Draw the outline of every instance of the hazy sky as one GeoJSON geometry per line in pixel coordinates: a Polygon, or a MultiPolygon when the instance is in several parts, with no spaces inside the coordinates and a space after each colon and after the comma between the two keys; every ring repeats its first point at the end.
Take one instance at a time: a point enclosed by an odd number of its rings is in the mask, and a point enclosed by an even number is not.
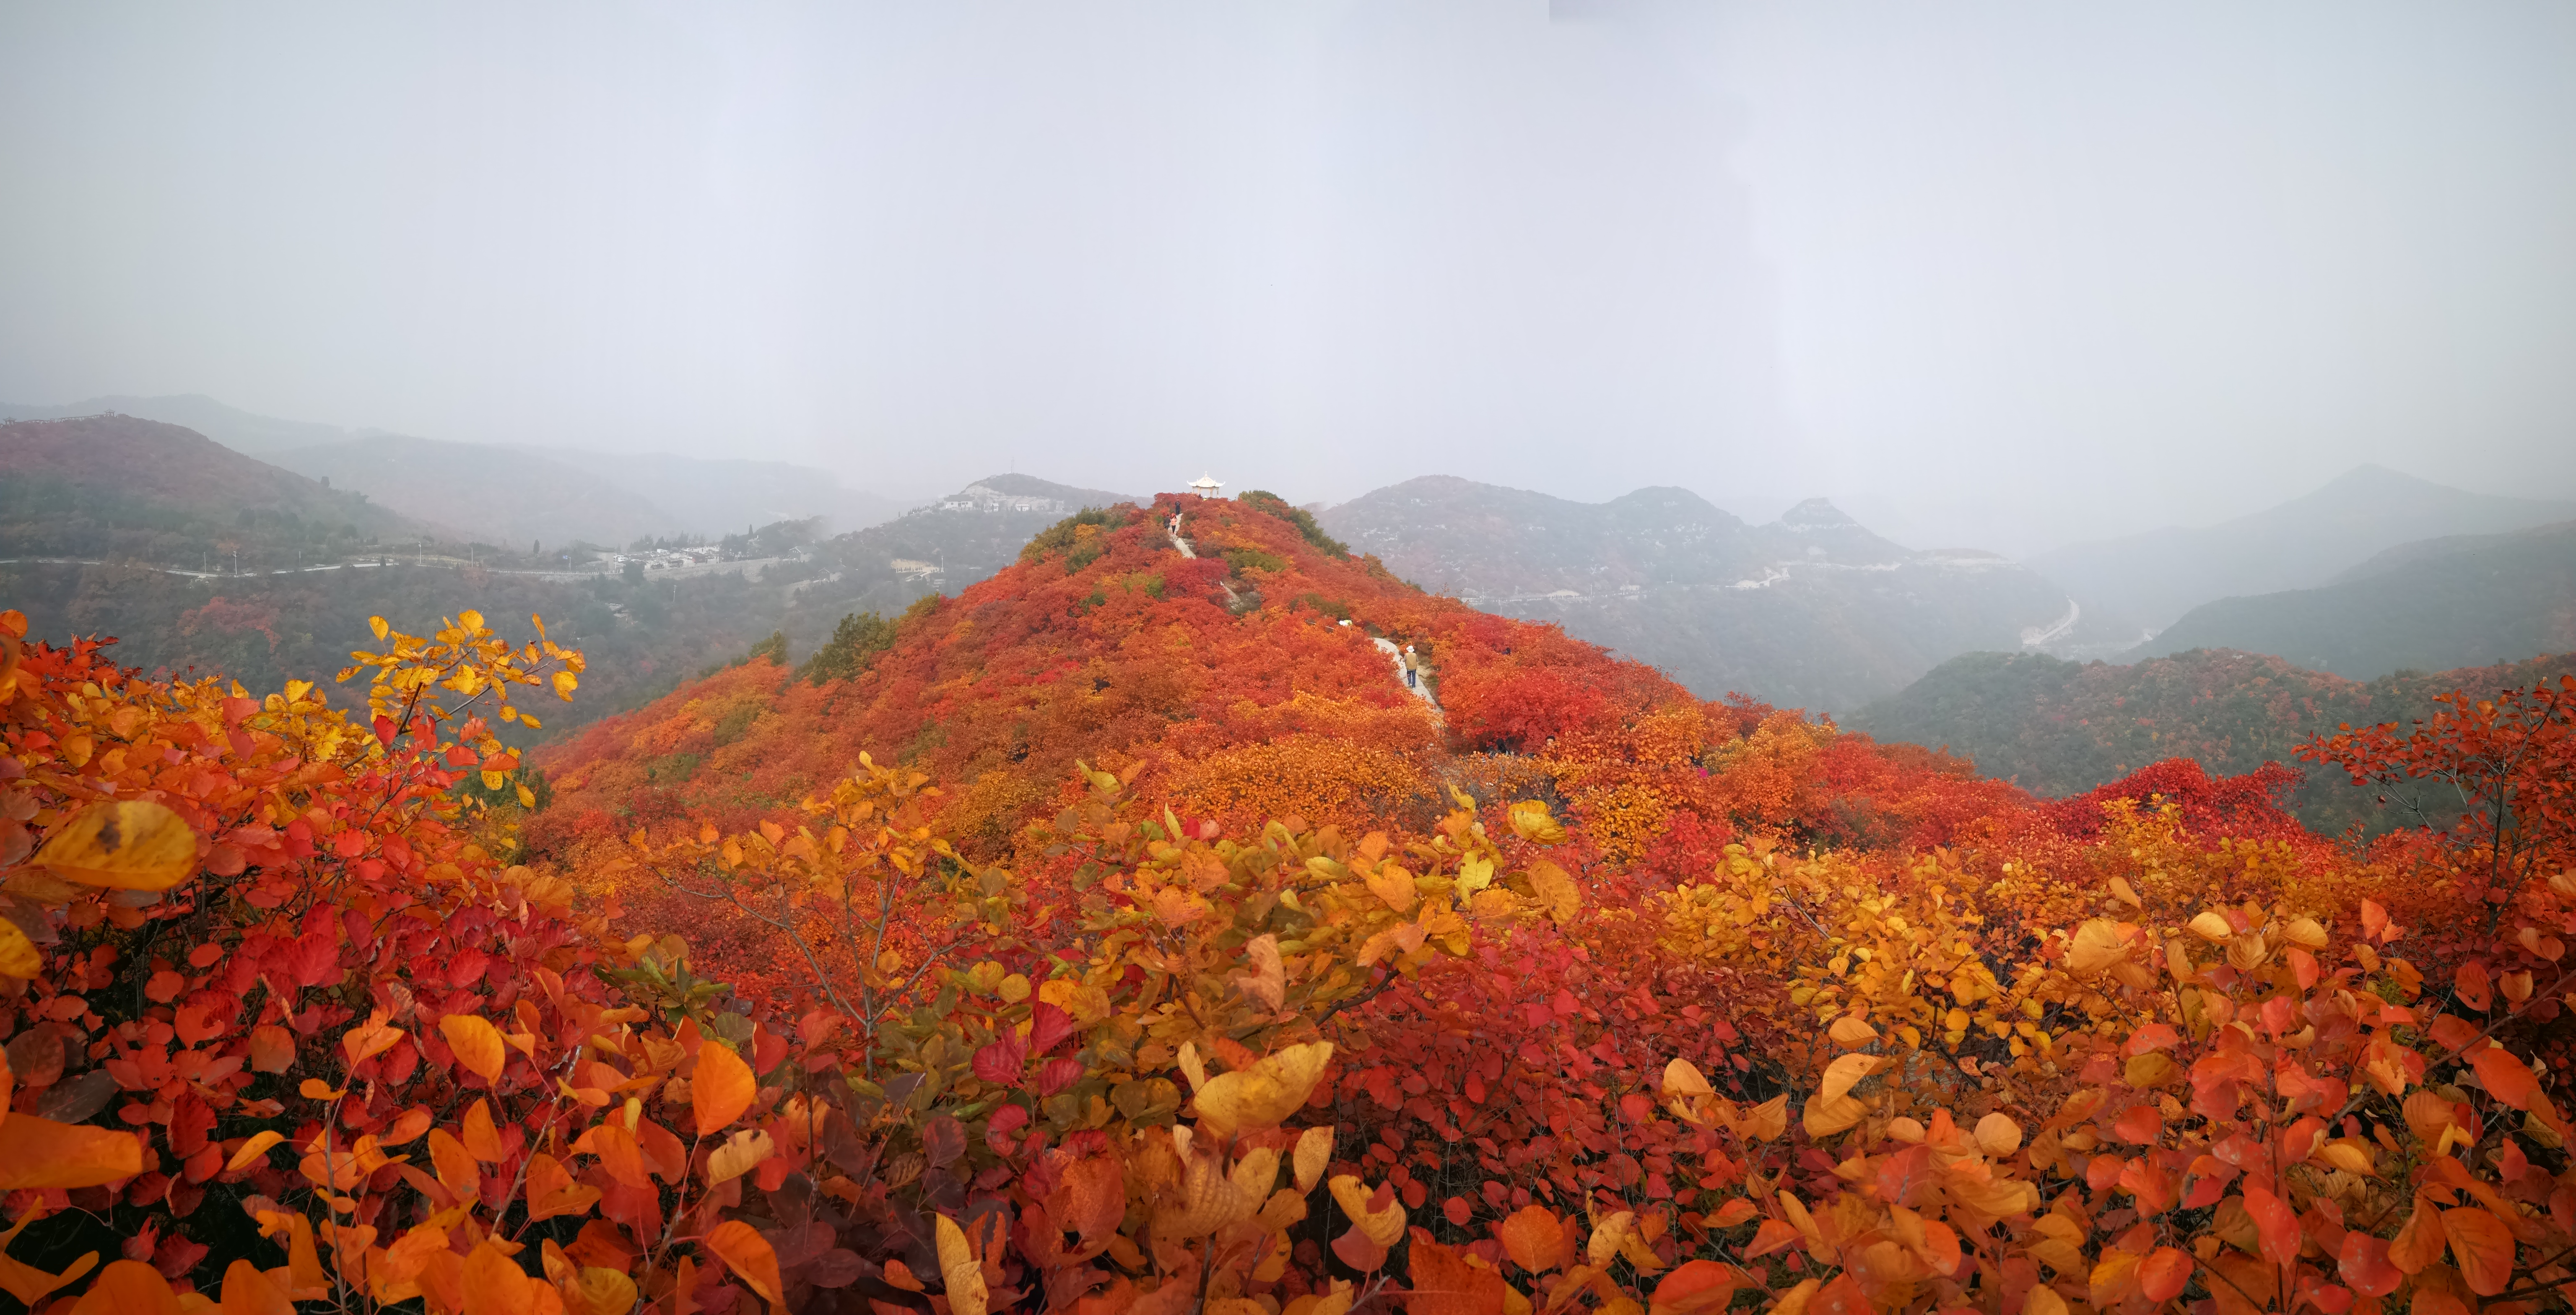
{"type": "Polygon", "coordinates": [[[1453,473],[1589,499],[1668,482],[1736,506],[1822,492],[1902,540],[2006,548],[2250,510],[2366,459],[2491,491],[2576,492],[2576,5],[2467,3],[1629,5],[1618,1],[1119,5],[119,5],[0,2],[0,399],[51,404],[103,393],[201,392],[262,413],[460,439],[736,453],[826,464],[862,488],[930,494],[1002,468],[1145,492],[1201,474],[1329,501],[1416,474],[1453,473]]]}

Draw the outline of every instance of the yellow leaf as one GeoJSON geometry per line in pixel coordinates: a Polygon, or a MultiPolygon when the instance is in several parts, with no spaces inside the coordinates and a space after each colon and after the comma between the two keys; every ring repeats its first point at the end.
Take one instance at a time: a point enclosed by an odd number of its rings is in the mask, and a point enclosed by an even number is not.
{"type": "Polygon", "coordinates": [[[1293,1153],[1294,1172],[1298,1193],[1310,1193],[1328,1165],[1334,1142],[1334,1129],[1330,1127],[1307,1128],[1299,1137],[1293,1153]]]}
{"type": "Polygon", "coordinates": [[[624,1315],[635,1308],[638,1292],[635,1282],[626,1274],[614,1269],[598,1267],[584,1267],[579,1272],[577,1283],[584,1303],[594,1315],[624,1315]]]}
{"type": "Polygon", "coordinates": [[[197,836],[177,814],[163,805],[146,800],[91,803],[51,836],[35,855],[34,861],[66,879],[91,886],[140,891],[161,891],[179,883],[198,869],[197,836]]]}
{"type": "Polygon", "coordinates": [[[1867,1107],[1856,1098],[1844,1094],[1827,1097],[1820,1095],[1807,1101],[1803,1109],[1802,1122],[1806,1132],[1813,1137],[1829,1136],[1857,1125],[1867,1114],[1867,1107]]]}
{"type": "Polygon", "coordinates": [[[14,1112],[0,1118],[0,1191],[54,1187],[65,1188],[95,1186],[131,1178],[143,1173],[143,1143],[133,1134],[95,1127],[64,1124],[32,1114],[14,1112]]]}
{"type": "Polygon", "coordinates": [[[0,918],[0,974],[14,978],[32,980],[42,972],[42,956],[28,937],[14,923],[0,918]]]}
{"type": "Polygon", "coordinates": [[[1745,1112],[1738,1122],[1740,1135],[1756,1141],[1767,1141],[1776,1139],[1785,1133],[1787,1125],[1787,1098],[1785,1094],[1776,1096],[1745,1112]]]}
{"type": "Polygon", "coordinates": [[[2124,877],[2114,876],[2110,882],[2111,891],[2116,898],[2134,908],[2143,908],[2143,902],[2131,884],[2124,877]]]}
{"type": "Polygon", "coordinates": [[[954,1220],[943,1214],[936,1216],[936,1248],[951,1315],[985,1315],[990,1297],[979,1264],[963,1231],[954,1220]]]}
{"type": "Polygon", "coordinates": [[[2124,957],[2124,945],[2118,925],[2102,918],[2086,921],[2078,928],[2068,947],[2066,960],[2069,971],[2080,974],[2087,974],[2102,970],[2124,957]]]}
{"type": "Polygon", "coordinates": [[[533,809],[536,804],[536,797],[530,788],[524,784],[515,785],[515,791],[522,807],[533,809]]]}
{"type": "Polygon", "coordinates": [[[2367,1143],[2357,1138],[2344,1138],[2328,1142],[2319,1148],[2316,1156],[2334,1168],[2362,1176],[2371,1176],[2375,1174],[2374,1158],[2367,1143]]]}
{"type": "Polygon", "coordinates": [[[561,699],[570,700],[578,683],[577,677],[571,671],[558,671],[552,674],[551,683],[556,693],[561,699]]]}
{"type": "Polygon", "coordinates": [[[690,1093],[699,1135],[708,1135],[727,1126],[749,1109],[757,1092],[753,1071],[736,1054],[721,1043],[709,1039],[700,1045],[690,1093]]]}
{"type": "Polygon", "coordinates": [[[1554,845],[1564,841],[1566,834],[1561,825],[1552,818],[1549,808],[1543,801],[1526,800],[1512,804],[1507,813],[1508,822],[1514,834],[1525,840],[1542,845],[1554,845]]]}
{"type": "Polygon", "coordinates": [[[765,1130],[746,1129],[735,1132],[724,1144],[710,1152],[706,1171],[708,1183],[711,1187],[746,1173],[776,1153],[775,1141],[765,1130]]]}
{"type": "Polygon", "coordinates": [[[1338,1175],[1329,1180],[1330,1191],[1345,1214],[1366,1237],[1380,1247],[1392,1247],[1404,1234],[1407,1215],[1400,1201],[1391,1200],[1383,1211],[1372,1212],[1370,1205],[1376,1194],[1353,1175],[1338,1175]]]}
{"type": "Polygon", "coordinates": [[[2189,929],[2206,941],[2212,943],[2221,943],[2231,940],[2235,934],[2233,924],[2224,916],[2214,911],[2206,911],[2190,920],[2189,929]]]}
{"type": "Polygon", "coordinates": [[[1199,1121],[1217,1136],[1274,1128],[1305,1104],[1329,1062],[1335,1048],[1331,1042],[1312,1042],[1283,1048],[1247,1068],[1212,1077],[1195,1095],[1199,1121]]]}
{"type": "Polygon", "coordinates": [[[226,1172],[238,1171],[262,1157],[266,1151],[285,1140],[284,1134],[273,1130],[266,1130],[253,1135],[234,1154],[227,1163],[226,1172]]]}

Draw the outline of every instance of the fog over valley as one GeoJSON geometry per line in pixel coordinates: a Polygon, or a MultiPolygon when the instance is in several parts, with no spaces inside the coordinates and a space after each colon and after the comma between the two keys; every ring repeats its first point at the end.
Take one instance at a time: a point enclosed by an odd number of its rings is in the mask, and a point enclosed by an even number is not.
{"type": "Polygon", "coordinates": [[[1884,8],[1565,4],[1278,7],[1243,13],[778,8],[718,17],[681,8],[399,11],[264,5],[218,12],[17,6],[0,15],[0,159],[21,183],[0,224],[0,398],[24,407],[199,393],[247,412],[454,443],[787,462],[901,505],[1003,470],[1146,491],[1201,474],[1334,504],[1416,476],[1447,474],[1589,502],[1676,485],[1757,522],[1818,495],[1910,548],[1978,547],[2021,557],[2084,540],[2225,521],[2301,495],[2366,462],[2481,493],[2575,497],[2576,90],[2561,76],[2576,24],[2556,6],[2156,6],[2031,16],[2004,5],[1925,15],[1884,8]]]}

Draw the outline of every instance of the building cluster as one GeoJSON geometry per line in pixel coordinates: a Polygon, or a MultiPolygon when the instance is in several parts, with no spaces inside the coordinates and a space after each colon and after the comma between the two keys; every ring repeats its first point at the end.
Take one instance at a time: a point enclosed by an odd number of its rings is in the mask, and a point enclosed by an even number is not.
{"type": "Polygon", "coordinates": [[[939,510],[945,511],[1070,513],[1077,509],[1061,499],[1005,493],[978,482],[938,503],[939,510]]]}
{"type": "Polygon", "coordinates": [[[647,571],[678,568],[712,563],[723,559],[723,551],[716,546],[706,545],[696,547],[676,549],[656,549],[648,552],[611,554],[608,559],[615,564],[622,566],[631,562],[641,562],[647,571]]]}

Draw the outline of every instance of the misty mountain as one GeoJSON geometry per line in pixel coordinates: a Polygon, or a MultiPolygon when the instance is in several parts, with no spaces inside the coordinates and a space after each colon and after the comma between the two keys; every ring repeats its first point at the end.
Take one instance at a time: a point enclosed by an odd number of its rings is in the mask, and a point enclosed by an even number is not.
{"type": "Polygon", "coordinates": [[[503,546],[581,540],[617,547],[644,536],[696,535],[712,538],[772,522],[823,517],[828,532],[850,531],[889,519],[905,508],[901,501],[847,488],[825,470],[779,462],[437,440],[256,415],[197,394],[153,397],[108,396],[52,407],[0,403],[0,418],[38,419],[118,413],[185,426],[233,450],[373,498],[375,502],[503,546]]]}
{"type": "Polygon", "coordinates": [[[0,403],[0,421],[15,419],[58,419],[114,413],[182,426],[239,453],[260,457],[292,448],[334,443],[378,435],[385,432],[274,418],[241,411],[201,394],[142,397],[117,395],[95,397],[61,407],[0,403]]]}
{"type": "Polygon", "coordinates": [[[329,481],[335,488],[362,490],[377,501],[422,518],[456,526],[487,543],[524,549],[539,541],[560,546],[576,540],[618,548],[641,536],[685,533],[679,517],[648,500],[564,462],[519,450],[389,435],[277,451],[271,459],[300,474],[329,481]]]}
{"type": "Polygon", "coordinates": [[[0,547],[12,555],[126,559],[197,570],[223,553],[226,568],[269,569],[318,564],[372,551],[374,545],[453,539],[455,532],[412,518],[347,488],[336,488],[246,456],[183,427],[129,415],[0,423],[0,547]]]}
{"type": "Polygon", "coordinates": [[[2352,679],[2368,679],[2403,670],[2438,670],[2521,660],[2537,653],[2576,651],[2576,520],[2506,534],[2449,536],[2400,545],[2351,568],[2320,587],[2205,603],[2125,657],[2132,661],[2201,648],[2227,648],[2270,654],[2352,679]]]}
{"type": "Polygon", "coordinates": [[[2576,503],[2504,497],[2459,490],[2374,465],[2360,466],[2307,495],[2247,516],[2207,527],[2162,529],[2123,538],[2073,544],[2031,557],[2029,567],[2064,586],[2085,604],[2157,631],[2174,624],[2196,606],[2222,599],[2316,587],[2381,552],[2409,542],[2444,536],[2494,534],[2576,518],[2576,503]]]}
{"type": "Polygon", "coordinates": [[[1947,750],[1971,758],[1979,771],[2051,798],[2081,793],[2167,758],[2192,757],[2215,775],[2243,774],[2275,761],[2307,773],[2290,801],[2305,823],[2329,834],[2359,822],[2373,831],[2415,820],[2381,806],[2380,792],[2355,788],[2341,772],[2300,762],[2295,751],[2310,735],[2332,733],[2339,724],[2364,725],[2426,717],[2434,695],[2462,689],[2480,697],[2576,671],[2576,652],[2428,674],[2418,669],[2357,682],[2265,654],[2196,648],[2185,653],[2124,664],[2071,662],[2033,653],[1973,653],[1944,663],[1896,695],[1873,704],[1843,723],[1876,738],[1947,750]]]}
{"type": "Polygon", "coordinates": [[[2006,558],[1973,549],[1917,552],[1875,535],[1819,498],[1799,503],[1773,522],[1752,526],[1681,488],[1649,488],[1597,505],[1436,475],[1381,489],[1320,514],[1326,529],[1413,582],[1505,616],[1560,623],[1569,633],[1651,663],[1707,698],[1737,691],[1776,704],[1841,712],[1894,692],[1950,656],[1967,650],[2096,639],[2063,590],[2006,558]]]}
{"type": "Polygon", "coordinates": [[[914,503],[844,487],[828,470],[780,462],[683,456],[661,453],[624,454],[560,448],[512,448],[576,469],[664,512],[672,527],[650,533],[683,533],[713,537],[779,521],[822,518],[826,534],[849,532],[887,521],[907,510],[914,503]]]}

